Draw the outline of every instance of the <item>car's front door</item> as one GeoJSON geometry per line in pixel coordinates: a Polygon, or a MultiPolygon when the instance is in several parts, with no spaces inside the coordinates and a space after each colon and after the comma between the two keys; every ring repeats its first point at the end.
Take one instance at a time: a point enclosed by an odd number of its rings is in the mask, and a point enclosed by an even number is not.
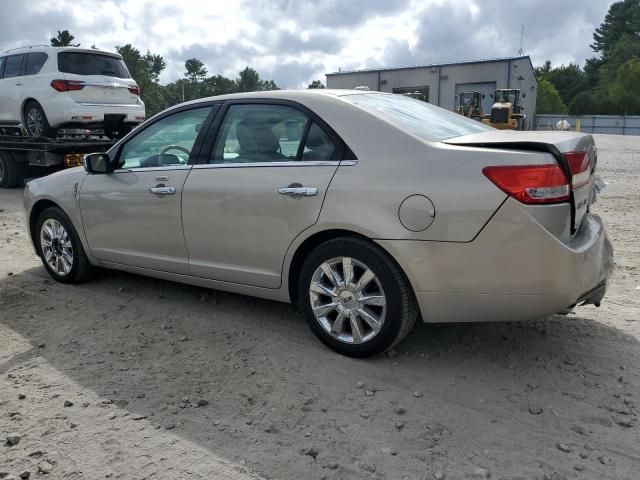
{"type": "Polygon", "coordinates": [[[116,170],[109,174],[93,174],[87,175],[80,189],[80,204],[83,226],[91,252],[95,258],[101,261],[183,274],[188,274],[187,255],[182,227],[181,206],[183,185],[202,143],[202,137],[207,129],[201,127],[210,121],[215,106],[209,105],[184,109],[158,119],[129,138],[113,153],[116,170]]]}
{"type": "Polygon", "coordinates": [[[195,165],[186,182],[183,195],[183,222],[191,272],[197,276],[228,282],[276,289],[280,286],[283,261],[288,248],[297,235],[317,221],[326,191],[342,157],[343,149],[339,140],[322,122],[294,105],[261,103],[249,104],[229,104],[219,127],[208,163],[195,165]]]}

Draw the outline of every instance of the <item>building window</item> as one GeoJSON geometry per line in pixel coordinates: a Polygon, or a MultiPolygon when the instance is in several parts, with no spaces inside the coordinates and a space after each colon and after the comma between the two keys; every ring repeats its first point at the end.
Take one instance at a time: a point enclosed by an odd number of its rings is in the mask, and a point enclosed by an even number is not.
{"type": "Polygon", "coordinates": [[[418,86],[416,87],[405,87],[393,88],[393,94],[400,94],[408,96],[412,98],[420,100],[425,102],[429,102],[429,86],[418,86]]]}

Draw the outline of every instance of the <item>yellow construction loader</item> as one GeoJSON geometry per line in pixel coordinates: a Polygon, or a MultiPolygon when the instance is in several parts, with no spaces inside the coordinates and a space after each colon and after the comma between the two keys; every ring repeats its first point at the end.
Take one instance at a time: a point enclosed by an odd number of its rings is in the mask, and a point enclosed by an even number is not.
{"type": "MultiPolygon", "coordinates": [[[[491,109],[491,113],[483,116],[482,123],[484,123],[498,129],[504,129],[523,130],[526,116],[523,112],[524,108],[520,103],[521,94],[519,89],[497,89],[492,96],[495,101],[491,109]]],[[[524,99],[525,94],[522,93],[524,99]]]]}
{"type": "Polygon", "coordinates": [[[482,107],[482,98],[485,96],[475,90],[474,92],[461,92],[458,96],[458,104],[456,110],[457,113],[480,122],[483,116],[482,107]]]}

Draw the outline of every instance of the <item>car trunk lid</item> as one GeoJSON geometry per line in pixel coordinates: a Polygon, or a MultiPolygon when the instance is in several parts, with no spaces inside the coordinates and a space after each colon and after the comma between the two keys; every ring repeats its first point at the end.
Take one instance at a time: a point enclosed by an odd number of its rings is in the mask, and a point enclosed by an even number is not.
{"type": "Polygon", "coordinates": [[[497,130],[448,139],[443,142],[452,145],[513,150],[526,150],[547,152],[552,154],[565,173],[566,177],[570,180],[571,227],[572,233],[578,229],[594,198],[595,171],[597,160],[597,150],[591,135],[574,132],[534,132],[503,130],[497,130]]]}

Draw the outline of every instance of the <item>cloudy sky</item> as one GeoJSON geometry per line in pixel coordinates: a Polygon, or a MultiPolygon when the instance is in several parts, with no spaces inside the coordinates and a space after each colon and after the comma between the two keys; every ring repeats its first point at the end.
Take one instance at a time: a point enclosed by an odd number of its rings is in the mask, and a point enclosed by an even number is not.
{"type": "Polygon", "coordinates": [[[280,87],[295,88],[304,86],[314,79],[324,79],[324,73],[342,70],[410,65],[500,57],[516,55],[520,47],[521,24],[525,26],[523,48],[536,66],[548,59],[555,64],[574,62],[582,64],[592,53],[589,47],[594,29],[601,23],[611,2],[605,0],[214,0],[30,0],[0,0],[0,5],[10,6],[11,20],[4,16],[0,30],[0,52],[18,46],[47,43],[57,30],[68,29],[82,45],[111,50],[117,45],[131,43],[142,51],[150,50],[164,56],[168,65],[160,81],[167,82],[183,76],[185,58],[196,57],[202,60],[210,73],[219,73],[233,78],[246,64],[256,68],[263,78],[273,78],[280,87]]]}

